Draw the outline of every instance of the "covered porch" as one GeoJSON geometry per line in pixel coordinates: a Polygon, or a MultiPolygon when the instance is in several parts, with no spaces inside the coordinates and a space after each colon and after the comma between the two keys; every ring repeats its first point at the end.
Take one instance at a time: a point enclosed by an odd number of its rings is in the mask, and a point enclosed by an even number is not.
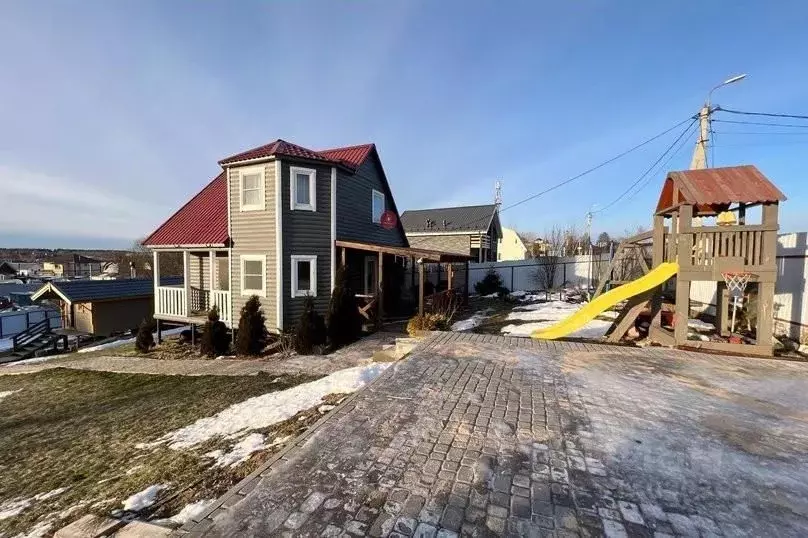
{"type": "Polygon", "coordinates": [[[232,327],[232,307],[230,285],[230,249],[186,250],[173,250],[161,249],[153,251],[153,271],[155,295],[154,300],[154,319],[195,324],[203,324],[207,319],[207,312],[215,305],[218,309],[220,318],[228,327],[232,327]],[[182,253],[182,282],[174,285],[161,285],[161,257],[169,253],[182,253]]]}
{"type": "Polygon", "coordinates": [[[387,313],[410,315],[411,311],[405,313],[401,308],[408,301],[401,299],[408,296],[419,313],[423,315],[425,302],[429,299],[425,295],[425,264],[445,265],[448,280],[447,285],[448,290],[456,289],[460,283],[454,277],[454,264],[460,263],[465,264],[464,301],[468,299],[468,264],[470,256],[460,254],[415,248],[388,246],[362,242],[336,240],[335,245],[339,252],[339,265],[349,270],[349,279],[360,303],[359,308],[361,315],[368,321],[379,325],[387,313]],[[417,267],[418,272],[417,287],[415,281],[409,282],[406,276],[405,266],[409,264],[413,268],[417,267]]]}

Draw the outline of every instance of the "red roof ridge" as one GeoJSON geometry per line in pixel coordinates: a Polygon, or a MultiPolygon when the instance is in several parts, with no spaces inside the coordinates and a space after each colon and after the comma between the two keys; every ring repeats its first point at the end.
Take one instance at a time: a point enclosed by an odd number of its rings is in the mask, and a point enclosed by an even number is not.
{"type": "Polygon", "coordinates": [[[348,166],[353,168],[357,168],[363,164],[372,150],[375,150],[375,143],[366,143],[355,145],[335,148],[317,151],[319,154],[327,158],[348,166]]]}
{"type": "Polygon", "coordinates": [[[291,157],[298,157],[318,161],[324,161],[329,162],[329,160],[317,152],[303,146],[281,139],[276,139],[275,141],[235,154],[218,161],[218,164],[222,165],[231,164],[236,162],[267,158],[274,155],[283,155],[291,157]]]}

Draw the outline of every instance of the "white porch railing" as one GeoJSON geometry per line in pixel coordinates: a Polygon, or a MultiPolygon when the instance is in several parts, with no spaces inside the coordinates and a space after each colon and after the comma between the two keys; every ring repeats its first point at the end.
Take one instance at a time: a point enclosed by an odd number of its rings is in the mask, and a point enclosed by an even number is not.
{"type": "Polygon", "coordinates": [[[177,318],[189,318],[189,314],[202,315],[209,308],[215,305],[219,308],[220,320],[230,325],[232,320],[232,307],[230,299],[231,295],[229,291],[192,289],[193,297],[190,306],[199,310],[188,313],[189,303],[187,299],[185,287],[169,286],[161,286],[157,288],[155,307],[155,314],[177,318]]]}
{"type": "Polygon", "coordinates": [[[220,320],[229,325],[231,324],[232,318],[232,311],[231,295],[229,291],[215,290],[210,290],[210,304],[218,307],[220,316],[220,320]]]}
{"type": "Polygon", "coordinates": [[[159,315],[186,318],[188,315],[188,304],[185,287],[167,286],[160,286],[156,288],[155,307],[155,313],[159,315]]]}

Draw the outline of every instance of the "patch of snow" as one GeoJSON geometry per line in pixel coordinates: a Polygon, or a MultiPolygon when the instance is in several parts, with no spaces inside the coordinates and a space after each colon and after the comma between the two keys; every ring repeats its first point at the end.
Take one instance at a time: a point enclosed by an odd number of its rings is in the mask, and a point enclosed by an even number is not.
{"type": "Polygon", "coordinates": [[[314,407],[321,403],[324,396],[335,393],[350,393],[362,388],[381,374],[392,363],[373,363],[373,364],[340,370],[318,380],[302,384],[283,390],[257,396],[233,405],[213,416],[200,419],[190,425],[165,435],[150,446],[168,442],[171,449],[184,449],[218,436],[233,438],[246,431],[267,427],[292,417],[300,411],[314,407]]]}
{"type": "Polygon", "coordinates": [[[256,433],[252,433],[243,438],[241,441],[234,445],[232,449],[228,452],[220,455],[216,458],[215,466],[220,467],[229,466],[234,467],[248,460],[253,453],[263,450],[267,447],[264,435],[256,433]]]}
{"type": "Polygon", "coordinates": [[[168,518],[160,519],[151,522],[158,525],[180,526],[202,515],[217,499],[204,499],[186,505],[176,514],[168,518]]]}
{"type": "Polygon", "coordinates": [[[46,500],[60,495],[69,489],[69,487],[61,487],[47,492],[38,494],[33,497],[34,500],[39,501],[46,500]]]}
{"type": "Polygon", "coordinates": [[[218,460],[224,453],[225,452],[221,449],[217,449],[203,454],[203,457],[210,458],[216,460],[218,460]]]}
{"type": "Polygon", "coordinates": [[[141,464],[142,465],[137,465],[127,470],[125,473],[128,477],[134,474],[139,470],[145,466],[141,464]]]}
{"type": "MultiPolygon", "coordinates": [[[[129,338],[121,339],[106,343],[79,349],[77,353],[84,353],[97,351],[114,348],[134,343],[137,337],[131,337],[129,338]]],[[[162,337],[179,334],[183,331],[189,329],[189,327],[186,326],[178,328],[162,331],[162,337]]],[[[153,335],[155,342],[157,339],[157,332],[155,331],[153,335]]]]}
{"type": "Polygon", "coordinates": [[[88,501],[82,501],[78,503],[65,509],[58,513],[58,519],[66,519],[85,506],[90,502],[88,501]]]}
{"type": "Polygon", "coordinates": [[[325,404],[327,405],[322,405],[317,408],[318,413],[324,413],[328,412],[332,410],[336,407],[335,405],[325,404]]]}
{"type": "Polygon", "coordinates": [[[154,504],[159,493],[169,487],[163,484],[155,484],[157,485],[152,485],[137,493],[129,497],[123,501],[123,509],[129,511],[139,511],[154,504]]]}
{"type": "Polygon", "coordinates": [[[483,298],[490,299],[499,297],[499,293],[496,292],[491,294],[480,296],[483,298]]]}
{"type": "Polygon", "coordinates": [[[25,365],[36,364],[46,362],[55,359],[60,358],[64,358],[67,354],[60,354],[58,355],[49,355],[47,356],[30,358],[3,364],[4,367],[9,367],[21,365],[25,365]]]}
{"type": "Polygon", "coordinates": [[[566,318],[578,310],[583,305],[567,303],[562,301],[551,301],[548,302],[522,306],[508,314],[505,320],[540,321],[559,321],[566,318]]]}
{"type": "Polygon", "coordinates": [[[44,538],[50,535],[50,530],[54,524],[51,520],[46,519],[42,521],[37,523],[26,532],[17,534],[14,538],[44,538]]]}
{"type": "Polygon", "coordinates": [[[603,318],[612,319],[616,319],[619,315],[620,313],[616,311],[610,310],[602,312],[599,316],[599,317],[603,318]]]}
{"type": "Polygon", "coordinates": [[[696,331],[703,331],[707,332],[716,330],[716,327],[712,324],[703,321],[698,319],[688,319],[688,328],[692,329],[696,331]]]}
{"type": "Polygon", "coordinates": [[[32,503],[32,499],[16,499],[0,503],[0,521],[14,517],[18,515],[28,508],[32,503]]]}
{"type": "Polygon", "coordinates": [[[463,320],[458,321],[451,325],[451,331],[457,332],[470,330],[478,326],[488,317],[480,312],[477,312],[470,317],[470,318],[463,320]]]}
{"type": "Polygon", "coordinates": [[[106,498],[108,499],[103,499],[99,501],[97,501],[90,505],[90,508],[96,509],[110,504],[116,501],[118,499],[114,498],[106,498]]]}
{"type": "MultiPolygon", "coordinates": [[[[584,327],[566,336],[572,338],[577,338],[598,339],[604,336],[613,323],[610,321],[595,319],[586,324],[584,327]]],[[[535,330],[549,327],[556,323],[556,321],[542,321],[538,322],[519,324],[513,324],[502,327],[501,333],[519,337],[529,337],[535,330]]]]}
{"type": "Polygon", "coordinates": [[[20,391],[22,389],[18,389],[16,390],[4,391],[0,391],[0,400],[1,400],[15,393],[20,391]]]}
{"type": "Polygon", "coordinates": [[[689,332],[687,338],[689,340],[690,340],[710,341],[710,338],[706,335],[697,333],[689,332]]]}

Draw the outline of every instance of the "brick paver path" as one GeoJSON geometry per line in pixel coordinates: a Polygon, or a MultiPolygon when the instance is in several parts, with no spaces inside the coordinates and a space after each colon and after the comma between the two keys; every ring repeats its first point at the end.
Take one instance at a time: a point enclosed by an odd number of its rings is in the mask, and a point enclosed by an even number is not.
{"type": "Polygon", "coordinates": [[[452,333],[435,336],[336,411],[307,437],[225,496],[207,517],[184,528],[197,536],[407,536],[447,538],[457,536],[657,536],[807,536],[808,527],[808,364],[711,356],[660,349],[636,349],[452,333]]]}

